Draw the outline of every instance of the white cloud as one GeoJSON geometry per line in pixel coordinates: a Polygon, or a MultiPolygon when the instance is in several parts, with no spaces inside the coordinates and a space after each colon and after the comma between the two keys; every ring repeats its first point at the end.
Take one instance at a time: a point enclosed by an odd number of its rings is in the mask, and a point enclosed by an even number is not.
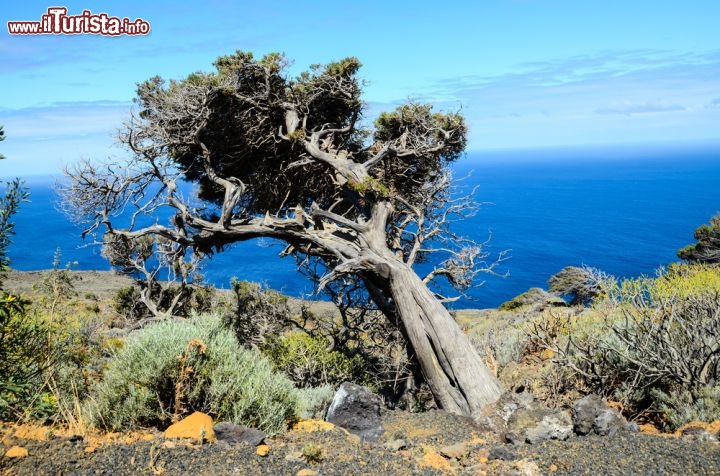
{"type": "Polygon", "coordinates": [[[610,107],[597,109],[596,114],[614,114],[627,115],[640,114],[657,113],[681,111],[687,110],[686,108],[678,104],[656,103],[637,103],[628,102],[620,104],[614,105],[610,107]]]}
{"type": "Polygon", "coordinates": [[[470,125],[469,148],[522,147],[632,142],[636,140],[645,141],[718,139],[716,107],[709,107],[720,95],[720,55],[716,52],[705,54],[681,54],[647,50],[613,51],[592,55],[542,62],[526,63],[518,66],[516,72],[498,76],[472,76],[449,78],[428,89],[420,99],[450,108],[459,101],[470,125]]]}
{"type": "Polygon", "coordinates": [[[45,138],[74,137],[102,133],[111,134],[128,118],[133,103],[120,101],[86,101],[84,102],[58,102],[50,105],[17,109],[0,109],[0,113],[7,135],[14,138],[30,140],[45,138]]]}
{"type": "Polygon", "coordinates": [[[51,174],[58,174],[63,166],[83,158],[104,158],[125,153],[115,145],[114,135],[128,117],[133,103],[112,101],[98,101],[94,102],[56,103],[48,106],[17,109],[0,109],[0,116],[7,138],[0,146],[0,151],[9,159],[0,163],[0,176],[51,174]]]}

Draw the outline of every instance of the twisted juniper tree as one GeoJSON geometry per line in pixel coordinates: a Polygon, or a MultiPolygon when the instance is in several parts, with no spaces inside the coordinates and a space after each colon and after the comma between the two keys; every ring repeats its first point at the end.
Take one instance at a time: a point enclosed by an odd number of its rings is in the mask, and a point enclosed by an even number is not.
{"type": "Polygon", "coordinates": [[[586,306],[590,304],[594,299],[605,291],[604,287],[608,279],[608,275],[599,269],[586,266],[579,267],[573,266],[567,266],[551,277],[548,281],[549,287],[549,291],[560,296],[568,296],[571,305],[581,305],[586,306]]]}
{"type": "Polygon", "coordinates": [[[309,69],[293,79],[286,76],[287,62],[283,55],[271,54],[257,60],[245,52],[218,58],[215,73],[193,73],[184,79],[167,82],[157,76],[137,86],[137,111],[118,137],[132,155],[126,166],[83,163],[68,171],[70,182],[64,192],[65,203],[86,220],[85,234],[103,231],[106,237],[130,242],[150,236],[177,244],[174,253],[208,255],[233,243],[262,237],[282,240],[288,245],[283,254],[295,256],[302,263],[319,263],[327,271],[318,281],[319,288],[348,277],[361,281],[378,308],[398,322],[440,407],[458,414],[473,415],[500,396],[500,386],[444,306],[441,298],[427,287],[433,279],[444,278],[458,289],[467,288],[476,272],[493,266],[485,264],[482,246],[458,239],[447,228],[453,217],[463,212],[467,202],[452,200],[449,164],[460,157],[466,145],[466,128],[462,115],[433,112],[430,106],[410,102],[378,117],[373,127],[363,126],[362,84],[356,76],[360,65],[355,57],[309,69]],[[432,251],[444,252],[447,258],[423,279],[412,268],[432,251]],[[142,215],[157,216],[163,208],[173,213],[169,224],[147,224],[142,215]],[[132,223],[122,229],[112,225],[118,214],[134,209],[132,223]],[[191,200],[183,196],[179,181],[197,183],[197,196],[191,200]]]}
{"type": "Polygon", "coordinates": [[[714,264],[720,264],[720,214],[715,214],[710,220],[708,224],[703,224],[695,230],[694,235],[697,242],[686,246],[677,252],[677,256],[682,259],[687,261],[714,264]]]}

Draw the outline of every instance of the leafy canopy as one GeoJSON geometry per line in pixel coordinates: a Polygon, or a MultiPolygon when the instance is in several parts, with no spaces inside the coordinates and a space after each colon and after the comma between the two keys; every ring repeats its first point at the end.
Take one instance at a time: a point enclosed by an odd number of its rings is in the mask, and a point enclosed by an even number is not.
{"type": "Polygon", "coordinates": [[[677,254],[679,258],[688,261],[715,264],[720,263],[720,214],[711,217],[709,224],[703,224],[695,230],[694,236],[698,243],[691,244],[679,250],[677,254]]]}
{"type": "Polygon", "coordinates": [[[168,155],[184,173],[184,179],[200,183],[200,198],[221,204],[225,191],[212,176],[231,177],[242,183],[244,192],[239,205],[248,216],[278,211],[286,207],[317,205],[324,209],[339,201],[334,207],[344,213],[353,209],[346,197],[347,189],[338,186],[344,183],[328,165],[316,160],[299,161],[309,158],[306,142],[313,132],[333,129],[322,137],[321,148],[328,153],[337,153],[357,164],[366,163],[386,145],[393,142],[395,150],[372,170],[372,180],[348,185],[371,198],[375,194],[399,194],[410,203],[420,205],[416,189],[438,176],[445,165],[460,156],[465,146],[466,127],[461,115],[434,113],[430,106],[411,103],[379,116],[373,129],[361,126],[364,108],[361,98],[362,84],[357,77],[361,62],[352,57],[324,65],[314,65],[294,78],[287,78],[288,59],[276,52],[256,60],[251,53],[238,51],[234,54],[221,57],[214,63],[216,70],[210,73],[194,73],[181,80],[168,81],[155,77],[138,85],[136,101],[140,107],[139,120],[127,140],[137,151],[157,157],[168,155]],[[209,154],[209,165],[203,157],[209,154]]]}

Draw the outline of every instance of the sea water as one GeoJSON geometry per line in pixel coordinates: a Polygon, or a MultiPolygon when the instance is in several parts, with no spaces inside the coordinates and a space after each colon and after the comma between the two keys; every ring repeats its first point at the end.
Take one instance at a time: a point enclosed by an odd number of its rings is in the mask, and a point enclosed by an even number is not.
{"type": "MultiPolygon", "coordinates": [[[[484,152],[470,153],[452,166],[462,191],[476,188],[475,199],[483,204],[477,214],[454,224],[455,233],[480,242],[490,240],[486,247],[488,264],[504,250],[510,258],[497,265],[493,274],[480,274],[476,280],[480,286],[471,289],[452,306],[481,308],[494,307],[534,286],[545,287],[549,277],[567,265],[592,266],[622,278],[655,273],[658,268],[677,260],[676,250],[693,241],[693,230],[720,210],[720,146],[657,146],[484,152]]],[[[99,248],[80,239],[81,230],[59,211],[54,186],[56,177],[25,177],[31,196],[15,217],[16,233],[9,251],[13,268],[21,270],[47,269],[52,266],[56,250],[60,250],[61,264],[79,270],[109,270],[111,266],[101,257],[99,248]]],[[[262,239],[236,245],[210,259],[202,270],[207,282],[227,288],[232,277],[260,282],[294,296],[306,296],[312,293],[312,285],[296,271],[294,259],[277,257],[284,245],[272,240],[262,239]]],[[[422,274],[437,264],[431,261],[418,269],[422,274]]]]}

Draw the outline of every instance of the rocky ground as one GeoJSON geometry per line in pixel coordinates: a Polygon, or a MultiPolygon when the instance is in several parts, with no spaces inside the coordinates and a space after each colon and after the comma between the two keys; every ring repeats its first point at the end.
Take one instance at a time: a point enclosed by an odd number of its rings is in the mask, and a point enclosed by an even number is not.
{"type": "Polygon", "coordinates": [[[718,443],[626,432],[621,432],[611,437],[591,436],[571,438],[567,441],[548,441],[534,445],[501,443],[494,434],[485,432],[470,420],[438,411],[417,414],[390,411],[381,418],[385,432],[376,443],[367,443],[342,429],[323,422],[302,424],[280,438],[266,438],[263,446],[227,442],[201,443],[196,440],[172,440],[155,431],[139,434],[82,437],[65,434],[49,435],[47,429],[36,429],[33,434],[25,429],[9,426],[3,428],[2,451],[5,455],[14,445],[27,450],[27,456],[0,458],[0,473],[21,475],[160,474],[187,474],[210,475],[234,474],[325,475],[365,474],[369,475],[496,474],[618,475],[631,474],[663,475],[720,474],[720,447],[718,443]]]}

